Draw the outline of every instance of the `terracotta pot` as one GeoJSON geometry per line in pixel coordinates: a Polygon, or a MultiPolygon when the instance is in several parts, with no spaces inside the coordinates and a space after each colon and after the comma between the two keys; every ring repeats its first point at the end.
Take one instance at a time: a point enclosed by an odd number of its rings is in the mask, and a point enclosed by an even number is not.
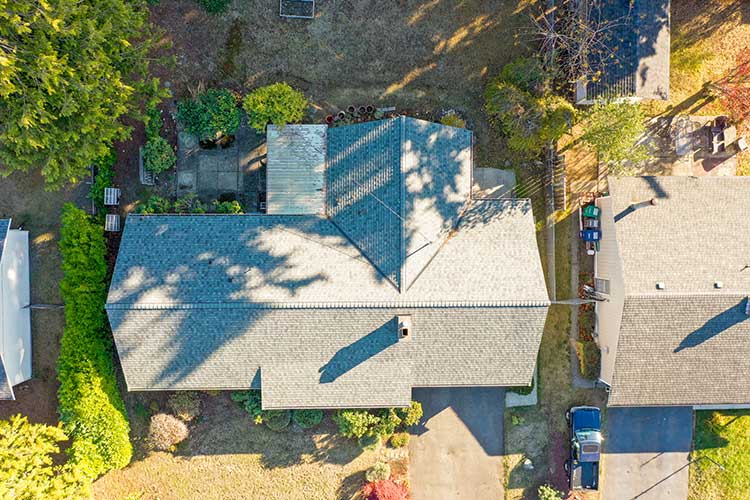
{"type": "Polygon", "coordinates": [[[325,123],[330,125],[330,124],[334,123],[334,116],[332,115],[327,115],[325,118],[325,123]]]}

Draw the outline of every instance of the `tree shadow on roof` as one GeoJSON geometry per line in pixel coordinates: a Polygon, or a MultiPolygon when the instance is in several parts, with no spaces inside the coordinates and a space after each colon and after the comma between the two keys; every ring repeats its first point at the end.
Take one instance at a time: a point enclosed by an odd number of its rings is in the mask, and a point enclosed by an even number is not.
{"type": "Polygon", "coordinates": [[[724,311],[710,319],[701,327],[687,335],[674,350],[673,352],[677,353],[687,349],[696,347],[738,324],[747,320],[747,316],[745,313],[746,303],[746,299],[742,299],[739,303],[731,308],[724,311]]]}

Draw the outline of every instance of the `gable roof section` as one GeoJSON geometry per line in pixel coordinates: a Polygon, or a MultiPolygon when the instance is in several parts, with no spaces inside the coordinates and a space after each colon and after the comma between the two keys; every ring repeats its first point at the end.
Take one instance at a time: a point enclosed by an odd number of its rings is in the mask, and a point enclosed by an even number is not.
{"type": "Polygon", "coordinates": [[[282,127],[273,125],[267,126],[267,167],[266,174],[267,196],[267,214],[323,214],[325,208],[323,191],[326,150],[327,126],[306,124],[302,125],[289,124],[282,127]]]}
{"type": "Polygon", "coordinates": [[[628,177],[609,180],[609,189],[612,202],[618,244],[622,260],[626,294],[655,293],[657,281],[665,282],[666,289],[659,294],[688,293],[719,293],[713,286],[718,280],[724,284],[721,293],[750,293],[750,268],[744,269],[750,262],[750,178],[738,177],[628,177]],[[634,209],[633,205],[653,199],[657,199],[657,205],[634,209]]]}
{"type": "Polygon", "coordinates": [[[595,3],[600,6],[598,13],[596,7],[591,8],[591,16],[609,24],[601,41],[601,49],[591,57],[590,65],[598,75],[596,79],[586,84],[586,97],[589,101],[627,97],[637,97],[647,99],[668,99],[669,87],[670,41],[670,0],[602,0],[595,3]]]}
{"type": "Polygon", "coordinates": [[[746,404],[750,401],[750,386],[747,382],[750,377],[750,321],[745,313],[747,297],[739,295],[708,295],[688,296],[667,295],[662,297],[639,296],[626,298],[624,308],[613,381],[608,406],[705,405],[746,404]]]}
{"type": "Polygon", "coordinates": [[[469,131],[405,117],[329,129],[328,156],[326,172],[326,211],[330,218],[362,252],[365,257],[401,292],[407,291],[433,256],[457,222],[468,201],[471,186],[472,136],[469,131]]]}
{"type": "Polygon", "coordinates": [[[625,287],[625,298],[609,402],[609,406],[747,404],[750,400],[750,391],[741,384],[750,374],[750,319],[745,313],[750,287],[750,223],[747,216],[750,206],[750,178],[734,177],[630,177],[608,179],[625,287]],[[664,282],[665,290],[656,290],[656,282],[664,282]]]}
{"type": "MultiPolygon", "coordinates": [[[[0,349],[0,400],[11,400],[15,399],[2,356],[2,349],[0,349]]],[[[10,230],[11,220],[9,219],[0,219],[0,264],[2,261],[2,256],[8,231],[10,230]]],[[[2,294],[3,290],[2,284],[0,281],[0,341],[4,336],[2,331],[3,325],[2,317],[3,301],[2,294]]]]}

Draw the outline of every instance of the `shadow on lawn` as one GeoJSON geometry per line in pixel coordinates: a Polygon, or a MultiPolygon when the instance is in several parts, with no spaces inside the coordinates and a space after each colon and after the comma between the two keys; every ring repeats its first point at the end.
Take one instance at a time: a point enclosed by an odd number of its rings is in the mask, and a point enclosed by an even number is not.
{"type": "Polygon", "coordinates": [[[311,430],[301,430],[292,423],[286,430],[279,432],[272,431],[264,425],[258,425],[253,422],[252,417],[229,398],[229,392],[220,395],[204,399],[204,412],[199,421],[191,427],[189,441],[177,449],[175,455],[188,457],[211,455],[227,455],[240,454],[259,455],[261,465],[268,469],[282,468],[302,464],[321,462],[339,465],[349,464],[363,452],[355,441],[336,435],[337,429],[328,415],[319,426],[311,430]]]}

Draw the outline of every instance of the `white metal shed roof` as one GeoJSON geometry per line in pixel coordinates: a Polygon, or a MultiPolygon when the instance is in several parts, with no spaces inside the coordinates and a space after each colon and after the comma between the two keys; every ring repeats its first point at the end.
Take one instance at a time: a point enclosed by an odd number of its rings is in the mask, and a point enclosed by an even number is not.
{"type": "Polygon", "coordinates": [[[1,378],[0,383],[0,399],[15,399],[11,387],[31,378],[31,349],[30,310],[26,307],[30,304],[28,231],[10,230],[10,220],[0,221],[7,229],[4,238],[0,237],[0,354],[2,354],[1,378]]]}
{"type": "Polygon", "coordinates": [[[327,125],[303,125],[267,126],[267,213],[288,215],[319,214],[324,213],[324,193],[323,188],[326,157],[327,125]]]}

